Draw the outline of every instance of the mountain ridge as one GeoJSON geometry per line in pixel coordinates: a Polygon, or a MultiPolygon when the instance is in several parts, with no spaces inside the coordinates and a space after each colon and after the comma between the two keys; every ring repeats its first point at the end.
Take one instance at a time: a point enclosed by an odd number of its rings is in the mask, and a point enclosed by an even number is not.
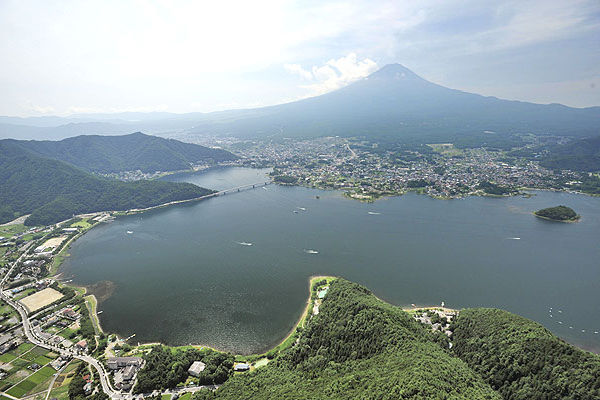
{"type": "MultiPolygon", "coordinates": [[[[254,139],[287,138],[307,138],[337,135],[348,137],[356,136],[370,140],[425,142],[452,141],[467,137],[472,138],[475,146],[485,142],[487,132],[501,134],[529,133],[586,137],[597,133],[600,122],[600,107],[575,108],[557,104],[540,104],[481,95],[450,88],[428,81],[401,64],[389,64],[368,76],[333,92],[293,102],[253,109],[230,110],[208,113],[169,114],[165,113],[118,113],[114,117],[127,120],[122,123],[103,122],[97,127],[108,133],[121,132],[125,129],[149,131],[155,134],[170,135],[177,131],[178,135],[189,136],[209,134],[254,139]]],[[[52,134],[55,138],[63,129],[68,136],[78,129],[78,123],[67,127],[30,127],[26,129],[21,125],[3,126],[3,121],[16,122],[0,118],[0,137],[21,129],[23,134],[41,136],[52,134]]],[[[94,125],[111,119],[109,114],[98,114],[98,122],[82,122],[81,129],[93,129],[94,125]]],[[[92,114],[81,118],[93,118],[92,114]]]]}
{"type": "Polygon", "coordinates": [[[201,163],[211,164],[216,162],[236,160],[238,157],[222,149],[214,149],[194,144],[147,135],[140,132],[117,136],[85,135],[77,136],[57,141],[20,141],[12,139],[6,139],[0,142],[6,141],[40,156],[63,161],[83,169],[89,172],[102,173],[114,173],[139,170],[145,173],[160,171],[172,171],[189,169],[192,164],[201,163]]]}
{"type": "Polygon", "coordinates": [[[115,210],[120,211],[136,208],[143,208],[180,200],[188,200],[212,193],[213,191],[188,183],[177,183],[161,181],[149,181],[123,182],[99,177],[67,162],[38,155],[10,141],[2,140],[0,144],[0,223],[8,222],[22,215],[31,214],[25,221],[25,225],[47,225],[68,219],[74,214],[115,210]]]}

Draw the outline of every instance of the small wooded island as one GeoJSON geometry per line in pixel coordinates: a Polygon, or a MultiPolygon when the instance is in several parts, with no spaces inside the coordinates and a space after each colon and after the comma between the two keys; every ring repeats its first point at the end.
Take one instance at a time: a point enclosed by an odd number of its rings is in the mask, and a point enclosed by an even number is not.
{"type": "Polygon", "coordinates": [[[563,222],[575,222],[580,219],[580,215],[575,212],[574,210],[569,207],[563,205],[559,205],[559,206],[542,209],[535,212],[534,211],[534,215],[540,218],[556,221],[563,222]]]}

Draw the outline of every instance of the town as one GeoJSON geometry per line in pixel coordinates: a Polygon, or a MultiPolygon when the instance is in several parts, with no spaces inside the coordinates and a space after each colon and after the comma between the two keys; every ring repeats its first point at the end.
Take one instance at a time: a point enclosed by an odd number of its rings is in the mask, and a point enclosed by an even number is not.
{"type": "Polygon", "coordinates": [[[425,144],[404,148],[383,149],[381,144],[336,137],[328,137],[309,140],[257,143],[242,150],[245,157],[237,164],[258,167],[270,166],[274,168],[273,174],[275,182],[325,189],[341,189],[347,197],[363,201],[372,201],[382,196],[399,195],[411,190],[434,197],[446,199],[477,195],[508,195],[520,193],[522,189],[540,189],[563,190],[577,192],[577,184],[581,184],[581,173],[566,170],[557,172],[541,167],[537,161],[513,155],[509,152],[484,148],[457,148],[452,143],[436,144],[425,144]]]}

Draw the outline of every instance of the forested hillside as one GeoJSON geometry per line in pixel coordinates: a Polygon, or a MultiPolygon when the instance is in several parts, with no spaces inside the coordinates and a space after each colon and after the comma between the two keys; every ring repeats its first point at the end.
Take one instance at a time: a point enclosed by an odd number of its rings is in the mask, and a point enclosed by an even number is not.
{"type": "Polygon", "coordinates": [[[187,170],[192,164],[217,162],[233,160],[238,157],[222,149],[214,149],[194,144],[137,133],[120,136],[102,136],[94,135],[78,136],[58,141],[26,141],[6,140],[14,145],[19,146],[38,155],[67,162],[91,172],[104,173],[113,173],[140,170],[144,172],[187,170]]]}
{"type": "Polygon", "coordinates": [[[366,289],[356,284],[340,279],[333,283],[320,308],[320,313],[316,315],[301,336],[298,344],[269,364],[253,373],[233,377],[217,391],[217,398],[230,399],[458,399],[497,399],[501,398],[490,387],[463,362],[446,351],[432,341],[430,333],[410,316],[399,308],[385,303],[376,298],[366,289]]]}
{"type": "Polygon", "coordinates": [[[597,172],[600,171],[600,136],[574,141],[565,145],[558,145],[551,149],[549,153],[540,163],[544,167],[557,170],[567,169],[577,171],[597,172]]]}
{"type": "Polygon", "coordinates": [[[25,223],[29,225],[45,225],[67,219],[74,214],[107,210],[123,210],[153,206],[172,201],[195,198],[212,192],[192,184],[157,181],[140,181],[128,183],[100,178],[63,162],[40,157],[24,150],[14,143],[3,141],[0,145],[0,223],[8,221],[25,214],[32,214],[25,223]]]}
{"type": "Polygon", "coordinates": [[[600,398],[600,356],[579,349],[566,343],[539,324],[509,312],[495,309],[468,309],[460,312],[455,324],[453,339],[455,353],[506,399],[572,399],[591,400],[600,398]]]}

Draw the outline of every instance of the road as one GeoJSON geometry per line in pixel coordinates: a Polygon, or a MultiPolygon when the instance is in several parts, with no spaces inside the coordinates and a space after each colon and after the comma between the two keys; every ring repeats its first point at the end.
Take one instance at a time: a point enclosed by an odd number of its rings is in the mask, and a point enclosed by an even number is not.
{"type": "MultiPolygon", "coordinates": [[[[84,354],[80,354],[74,350],[64,349],[46,342],[36,334],[29,320],[27,311],[22,305],[5,294],[3,290],[0,290],[0,298],[16,310],[19,314],[21,318],[23,328],[28,341],[38,346],[54,352],[62,356],[66,356],[81,360],[91,365],[97,370],[100,380],[103,391],[111,398],[117,400],[129,398],[115,390],[111,385],[108,376],[101,363],[94,358],[84,354]]],[[[10,269],[0,282],[0,288],[3,288],[5,283],[16,265],[27,255],[28,251],[26,250],[21,255],[12,265],[10,269]]]]}

